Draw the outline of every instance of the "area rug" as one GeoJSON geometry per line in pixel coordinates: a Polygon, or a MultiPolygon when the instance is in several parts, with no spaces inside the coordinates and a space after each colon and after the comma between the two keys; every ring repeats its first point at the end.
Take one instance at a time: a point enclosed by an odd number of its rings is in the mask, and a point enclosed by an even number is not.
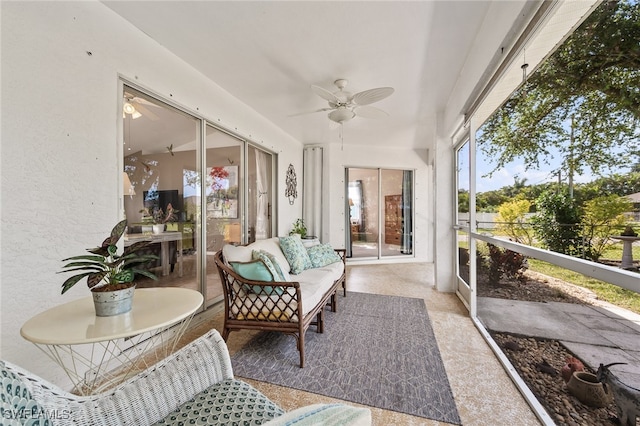
{"type": "Polygon", "coordinates": [[[323,334],[316,333],[314,325],[310,327],[305,336],[305,368],[299,368],[299,357],[294,337],[276,332],[261,332],[231,357],[235,375],[375,407],[454,424],[461,423],[423,299],[349,292],[346,298],[339,295],[337,312],[325,311],[325,330],[323,334]]]}

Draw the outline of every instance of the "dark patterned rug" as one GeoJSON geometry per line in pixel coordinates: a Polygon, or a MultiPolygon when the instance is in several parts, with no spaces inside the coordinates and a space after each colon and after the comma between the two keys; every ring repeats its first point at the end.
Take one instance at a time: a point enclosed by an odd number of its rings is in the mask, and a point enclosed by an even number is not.
{"type": "Polygon", "coordinates": [[[294,337],[274,332],[261,332],[231,358],[235,375],[332,397],[353,402],[454,424],[461,423],[423,299],[350,292],[346,298],[339,296],[337,313],[325,311],[325,332],[319,335],[311,325],[305,336],[305,368],[299,368],[299,357],[294,337]]]}

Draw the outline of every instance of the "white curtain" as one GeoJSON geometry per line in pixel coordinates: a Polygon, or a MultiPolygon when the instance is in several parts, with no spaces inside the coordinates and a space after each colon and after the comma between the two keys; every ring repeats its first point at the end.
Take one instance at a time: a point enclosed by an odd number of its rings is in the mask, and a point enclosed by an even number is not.
{"type": "Polygon", "coordinates": [[[303,166],[303,219],[307,228],[307,235],[322,238],[322,189],[323,167],[323,148],[319,147],[312,147],[304,149],[303,166]]]}
{"type": "Polygon", "coordinates": [[[269,237],[268,226],[269,228],[268,209],[268,204],[269,200],[268,193],[269,189],[268,174],[268,162],[270,159],[269,154],[256,149],[256,156],[257,196],[256,222],[255,226],[256,240],[265,239],[269,237]]]}

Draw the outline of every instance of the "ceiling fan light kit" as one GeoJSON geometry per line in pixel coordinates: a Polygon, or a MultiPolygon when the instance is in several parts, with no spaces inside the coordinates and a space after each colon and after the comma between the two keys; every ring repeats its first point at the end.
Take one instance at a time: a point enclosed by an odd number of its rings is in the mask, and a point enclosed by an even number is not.
{"type": "Polygon", "coordinates": [[[357,116],[361,116],[367,118],[380,118],[388,115],[385,111],[368,105],[379,101],[391,95],[395,90],[390,87],[382,87],[367,90],[353,94],[344,90],[348,83],[347,79],[338,79],[333,82],[339,90],[333,93],[321,87],[313,85],[311,87],[313,92],[328,102],[330,108],[323,108],[313,112],[329,111],[328,118],[333,121],[341,124],[352,119],[357,116]]]}

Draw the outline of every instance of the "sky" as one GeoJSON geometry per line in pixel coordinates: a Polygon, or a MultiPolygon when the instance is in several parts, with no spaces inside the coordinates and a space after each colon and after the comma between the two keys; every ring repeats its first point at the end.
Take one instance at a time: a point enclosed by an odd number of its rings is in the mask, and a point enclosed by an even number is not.
{"type": "MultiPolygon", "coordinates": [[[[477,158],[477,170],[476,191],[477,193],[495,190],[508,186],[514,185],[516,176],[519,180],[526,179],[525,185],[535,185],[550,182],[557,182],[558,177],[556,171],[560,168],[561,162],[561,155],[553,155],[549,165],[540,162],[540,170],[532,169],[526,170],[525,166],[522,161],[516,161],[509,163],[504,167],[493,174],[492,177],[483,177],[494,169],[495,165],[492,160],[484,155],[480,149],[476,152],[477,158]]],[[[460,159],[464,158],[464,160],[458,162],[459,178],[459,188],[469,190],[469,176],[468,151],[465,151],[460,154],[460,159]]],[[[574,183],[584,183],[592,181],[599,177],[587,171],[583,175],[574,175],[574,183]]],[[[610,170],[610,173],[623,173],[629,169],[625,166],[614,170],[610,170]]],[[[567,177],[563,175],[563,181],[567,183],[567,177]]]]}

